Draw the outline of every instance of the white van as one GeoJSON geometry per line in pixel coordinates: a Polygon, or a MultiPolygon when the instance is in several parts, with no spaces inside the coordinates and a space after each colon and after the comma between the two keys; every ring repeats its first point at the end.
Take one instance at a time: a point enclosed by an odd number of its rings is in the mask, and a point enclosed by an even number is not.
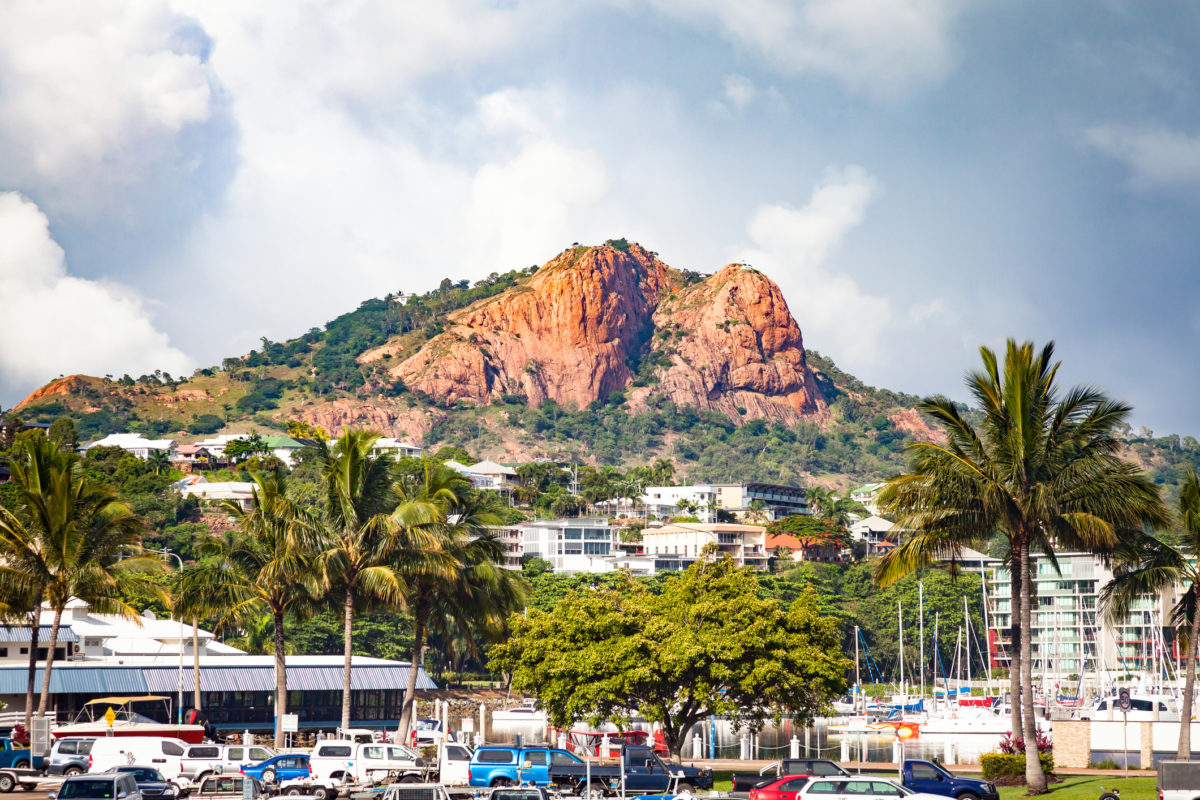
{"type": "Polygon", "coordinates": [[[416,754],[401,745],[381,743],[360,743],[349,740],[324,740],[316,744],[310,756],[309,762],[313,783],[327,783],[332,781],[355,782],[386,777],[390,772],[399,775],[421,775],[425,770],[425,761],[416,754]]]}
{"type": "Polygon", "coordinates": [[[189,745],[182,763],[182,774],[193,782],[199,782],[201,778],[211,774],[238,774],[241,767],[259,763],[275,756],[275,752],[269,748],[255,745],[249,746],[204,743],[189,745]]]}
{"type": "Polygon", "coordinates": [[[90,753],[89,773],[102,773],[113,767],[135,764],[156,767],[168,781],[179,782],[183,772],[182,761],[189,744],[179,739],[159,737],[132,737],[115,736],[96,739],[90,753]]]}

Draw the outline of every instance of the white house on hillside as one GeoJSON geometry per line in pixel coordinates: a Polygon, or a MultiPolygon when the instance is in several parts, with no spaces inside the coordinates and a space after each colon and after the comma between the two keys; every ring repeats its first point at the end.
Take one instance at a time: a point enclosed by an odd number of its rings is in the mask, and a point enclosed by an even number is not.
{"type": "Polygon", "coordinates": [[[114,433],[96,441],[78,448],[79,452],[86,454],[89,449],[100,446],[107,447],[118,447],[140,458],[149,458],[150,453],[156,451],[165,451],[171,456],[176,447],[176,441],[169,439],[146,439],[141,433],[114,433]]]}
{"type": "Polygon", "coordinates": [[[422,448],[399,439],[388,437],[384,437],[376,440],[372,447],[372,454],[390,454],[396,458],[407,457],[421,458],[423,452],[422,448]]]}

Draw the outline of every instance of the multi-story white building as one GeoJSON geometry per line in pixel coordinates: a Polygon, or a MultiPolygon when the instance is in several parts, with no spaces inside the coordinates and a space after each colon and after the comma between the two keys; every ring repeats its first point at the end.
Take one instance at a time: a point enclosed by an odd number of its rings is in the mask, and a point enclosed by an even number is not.
{"type": "Polygon", "coordinates": [[[884,483],[878,482],[866,484],[855,489],[850,492],[850,499],[860,503],[872,514],[876,516],[879,512],[877,501],[878,492],[883,488],[884,483]]]}
{"type": "Polygon", "coordinates": [[[372,454],[389,454],[396,458],[407,457],[421,458],[423,451],[421,447],[399,439],[388,437],[381,437],[374,442],[372,449],[372,454]]]}
{"type": "Polygon", "coordinates": [[[501,566],[507,569],[518,570],[522,569],[523,538],[520,527],[515,526],[499,526],[488,528],[503,548],[504,556],[501,566]]]}
{"type": "Polygon", "coordinates": [[[646,528],[642,532],[643,552],[655,558],[656,570],[682,570],[704,557],[705,547],[715,545],[718,558],[728,555],[740,566],[752,566],[763,570],[767,565],[768,554],[765,545],[765,528],[761,526],[721,523],[678,523],[657,527],[646,528]]]}
{"type": "Polygon", "coordinates": [[[539,521],[521,523],[518,527],[522,537],[522,557],[540,558],[549,562],[555,572],[602,572],[612,570],[603,560],[617,554],[619,541],[618,529],[611,526],[605,518],[576,518],[539,521]]]}
{"type": "MultiPolygon", "coordinates": [[[[1037,605],[1032,611],[1031,648],[1035,670],[1063,678],[1104,669],[1120,675],[1154,672],[1156,662],[1176,660],[1173,630],[1169,624],[1170,611],[1176,591],[1169,590],[1160,596],[1147,595],[1136,600],[1127,616],[1115,624],[1106,620],[1098,601],[1100,591],[1112,578],[1112,572],[1093,555],[1084,553],[1057,553],[1058,571],[1045,556],[1033,556],[1037,605]]],[[[974,552],[967,557],[964,566],[982,570],[987,577],[988,649],[993,667],[1009,667],[1012,649],[1011,572],[1005,563],[974,552]]]]}
{"type": "Polygon", "coordinates": [[[726,511],[739,517],[761,507],[767,522],[790,515],[810,513],[805,497],[805,490],[799,487],[761,483],[727,483],[680,486],[648,486],[639,501],[648,514],[659,517],[676,516],[690,512],[703,522],[717,522],[717,511],[726,511]]]}

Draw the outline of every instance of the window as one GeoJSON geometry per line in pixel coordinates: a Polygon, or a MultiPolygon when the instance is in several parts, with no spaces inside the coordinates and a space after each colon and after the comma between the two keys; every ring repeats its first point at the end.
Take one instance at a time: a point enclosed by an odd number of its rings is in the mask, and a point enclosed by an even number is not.
{"type": "Polygon", "coordinates": [[[868,795],[873,794],[872,785],[873,782],[860,780],[852,780],[846,782],[843,792],[848,795],[868,795]]]}
{"type": "Polygon", "coordinates": [[[388,748],[388,758],[395,760],[413,760],[416,756],[402,747],[392,746],[388,748]]]}
{"type": "Polygon", "coordinates": [[[839,793],[839,789],[843,782],[827,781],[815,781],[807,793],[812,794],[835,794],[839,793]]]}
{"type": "Polygon", "coordinates": [[[514,755],[512,751],[504,750],[480,750],[476,752],[476,760],[480,763],[490,763],[503,764],[512,763],[514,755]]]}
{"type": "Polygon", "coordinates": [[[77,742],[78,754],[81,755],[89,755],[91,752],[96,739],[84,739],[77,742]]]}
{"type": "Polygon", "coordinates": [[[219,747],[213,746],[195,746],[188,749],[188,758],[220,758],[220,751],[219,747]]]}
{"type": "Polygon", "coordinates": [[[802,788],[808,781],[808,777],[803,777],[801,778],[794,778],[785,782],[779,788],[784,791],[796,791],[802,788]]]}
{"type": "Polygon", "coordinates": [[[8,648],[4,647],[6,648],[0,648],[0,657],[7,657],[8,655],[8,648]]]}
{"type": "Polygon", "coordinates": [[[240,747],[229,747],[227,751],[227,760],[232,761],[241,761],[244,757],[244,748],[239,746],[240,747]]]}
{"type": "MultiPolygon", "coordinates": [[[[470,761],[470,752],[463,747],[448,745],[445,749],[447,761],[470,761]]],[[[553,763],[560,763],[556,761],[553,763]]]]}
{"type": "Polygon", "coordinates": [[[328,745],[319,749],[319,751],[315,754],[319,757],[334,757],[343,758],[351,756],[351,747],[346,745],[328,745]]]}
{"type": "Polygon", "coordinates": [[[547,766],[547,752],[543,751],[528,751],[523,754],[524,760],[532,766],[547,766]]]}
{"type": "Polygon", "coordinates": [[[374,746],[363,748],[363,758],[381,760],[385,758],[385,748],[381,746],[374,746]]]}
{"type": "Polygon", "coordinates": [[[164,755],[179,756],[184,755],[184,749],[173,742],[165,740],[161,742],[161,750],[164,755]]]}
{"type": "Polygon", "coordinates": [[[876,781],[871,783],[872,791],[875,795],[884,796],[899,797],[901,793],[900,789],[891,783],[879,781],[876,781]]]}
{"type": "Polygon", "coordinates": [[[913,778],[917,780],[930,780],[934,781],[939,780],[940,774],[935,768],[929,765],[921,764],[914,764],[912,767],[913,778]]]}
{"type": "Polygon", "coordinates": [[[265,749],[257,747],[252,747],[250,750],[250,758],[254,761],[264,761],[271,757],[271,754],[265,749]]]}
{"type": "Polygon", "coordinates": [[[570,765],[575,765],[581,763],[579,759],[568,753],[561,751],[553,751],[551,754],[551,764],[555,766],[570,765]]]}
{"type": "Polygon", "coordinates": [[[71,740],[64,740],[59,743],[58,753],[63,754],[72,755],[77,754],[78,750],[77,749],[78,745],[77,741],[71,740]]]}
{"type": "Polygon", "coordinates": [[[29,651],[29,647],[22,647],[19,651],[20,656],[21,655],[27,655],[29,651]]]}

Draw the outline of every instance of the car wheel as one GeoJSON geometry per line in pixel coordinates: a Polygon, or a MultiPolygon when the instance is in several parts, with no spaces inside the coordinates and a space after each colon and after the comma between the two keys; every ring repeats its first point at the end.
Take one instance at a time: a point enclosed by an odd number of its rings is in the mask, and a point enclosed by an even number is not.
{"type": "Polygon", "coordinates": [[[37,785],[36,783],[25,783],[21,785],[22,790],[26,792],[31,792],[35,790],[37,785]]]}
{"type": "Polygon", "coordinates": [[[78,767],[73,766],[67,768],[64,772],[64,777],[74,777],[83,774],[83,770],[78,767]]]}
{"type": "Polygon", "coordinates": [[[312,796],[318,800],[331,800],[331,798],[336,797],[336,791],[322,786],[316,786],[312,791],[312,796]]]}
{"type": "Polygon", "coordinates": [[[13,765],[13,769],[17,769],[17,770],[30,768],[30,761],[18,761],[13,765]]]}
{"type": "Polygon", "coordinates": [[[585,800],[600,800],[605,797],[607,793],[606,788],[603,784],[596,781],[592,781],[582,787],[579,796],[585,800]]]}
{"type": "Polygon", "coordinates": [[[980,800],[979,796],[972,792],[963,792],[955,796],[959,800],[980,800]]]}
{"type": "Polygon", "coordinates": [[[302,794],[303,790],[298,787],[291,787],[284,792],[285,795],[290,796],[298,796],[302,794]]]}
{"type": "Polygon", "coordinates": [[[261,775],[261,781],[265,784],[275,784],[276,776],[275,770],[269,768],[264,770],[261,775]]]}
{"type": "Polygon", "coordinates": [[[417,783],[421,782],[421,778],[418,775],[408,774],[403,776],[399,780],[400,783],[417,783]]]}
{"type": "Polygon", "coordinates": [[[490,786],[493,787],[507,787],[513,785],[513,781],[508,778],[503,777],[499,777],[492,780],[490,786]]]}
{"type": "Polygon", "coordinates": [[[691,783],[683,782],[677,785],[677,793],[694,793],[695,790],[691,783]]]}
{"type": "Polygon", "coordinates": [[[15,787],[16,783],[15,779],[11,775],[0,773],[0,793],[11,793],[15,787]]]}

